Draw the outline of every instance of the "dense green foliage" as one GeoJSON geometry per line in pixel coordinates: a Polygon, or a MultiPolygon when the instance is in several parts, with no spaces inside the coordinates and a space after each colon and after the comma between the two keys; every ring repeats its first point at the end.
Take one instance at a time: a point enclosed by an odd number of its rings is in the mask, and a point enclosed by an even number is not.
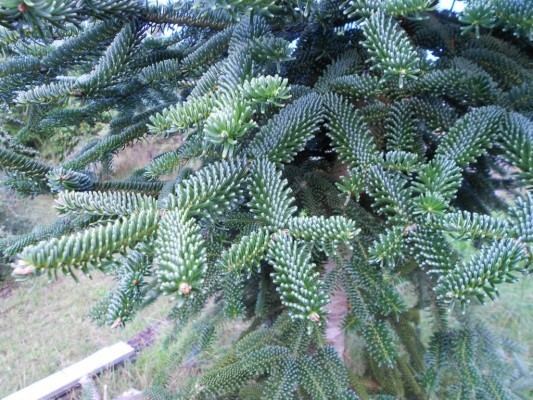
{"type": "Polygon", "coordinates": [[[237,317],[250,321],[249,327],[224,356],[173,394],[154,388],[152,395],[172,398],[315,399],[515,399],[513,368],[506,364],[514,349],[469,315],[469,308],[498,296],[498,284],[514,281],[531,270],[533,255],[533,42],[533,2],[525,0],[470,0],[461,14],[435,10],[439,1],[416,0],[300,0],[185,1],[159,7],[135,0],[49,1],[15,1],[0,4],[0,100],[0,168],[6,172],[5,185],[23,194],[54,193],[61,217],[54,225],[0,242],[2,255],[14,258],[15,274],[72,274],[99,269],[117,275],[117,285],[95,308],[92,314],[101,323],[118,326],[130,320],[139,308],[160,296],[173,296],[176,305],[171,312],[178,329],[208,306],[217,313],[198,333],[205,343],[217,335],[219,325],[237,317]],[[110,180],[114,158],[124,147],[148,137],[169,138],[178,134],[183,141],[120,181],[110,180]],[[105,132],[55,166],[36,153],[61,129],[103,125],[105,132]],[[325,333],[331,328],[359,337],[364,343],[364,368],[361,374],[346,368],[342,346],[325,333]],[[429,341],[423,337],[421,327],[432,330],[429,341]],[[330,318],[340,312],[343,322],[330,318]]]}

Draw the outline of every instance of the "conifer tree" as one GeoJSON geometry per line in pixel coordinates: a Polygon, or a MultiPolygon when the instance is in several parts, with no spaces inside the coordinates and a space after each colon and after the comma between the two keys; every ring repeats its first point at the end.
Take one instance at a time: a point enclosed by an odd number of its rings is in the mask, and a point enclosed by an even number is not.
{"type": "Polygon", "coordinates": [[[497,297],[500,283],[513,282],[531,271],[533,246],[533,2],[525,0],[469,0],[461,13],[440,10],[438,0],[223,0],[175,0],[164,6],[137,0],[9,0],[0,4],[0,100],[0,167],[5,173],[4,185],[26,195],[54,194],[60,218],[52,225],[0,242],[2,255],[13,258],[14,275],[91,273],[96,268],[117,275],[117,286],[96,305],[92,314],[99,323],[117,326],[127,323],[143,305],[161,296],[173,297],[177,335],[184,325],[193,323],[197,353],[208,347],[220,331],[220,325],[241,317],[251,324],[227,352],[175,394],[156,387],[150,393],[171,398],[316,399],[517,399],[505,353],[513,350],[470,314],[472,308],[497,297]],[[169,138],[181,136],[181,143],[121,180],[109,179],[115,157],[123,148],[149,137],[169,138]],[[60,128],[103,125],[106,132],[54,165],[38,152],[60,128]],[[364,344],[364,373],[358,375],[326,333],[333,323],[329,302],[335,295],[346,298],[341,329],[347,335],[357,335],[364,344]],[[208,303],[216,305],[207,326],[200,318],[208,303]],[[417,300],[408,300],[400,287],[410,286],[417,300]],[[426,342],[420,328],[432,330],[426,342]]]}

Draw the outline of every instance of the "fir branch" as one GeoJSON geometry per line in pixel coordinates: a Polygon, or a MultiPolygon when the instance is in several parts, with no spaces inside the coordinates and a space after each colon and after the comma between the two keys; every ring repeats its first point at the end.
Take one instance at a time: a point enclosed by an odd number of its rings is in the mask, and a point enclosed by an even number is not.
{"type": "Polygon", "coordinates": [[[509,227],[507,221],[502,219],[485,215],[473,213],[469,213],[465,211],[446,214],[443,218],[436,219],[432,225],[436,228],[443,231],[451,233],[462,239],[500,239],[506,237],[509,227]]]}
{"type": "Polygon", "coordinates": [[[318,129],[318,124],[322,119],[322,110],[320,97],[315,92],[300,98],[283,109],[266,124],[261,128],[248,148],[248,153],[256,158],[266,157],[272,161],[277,162],[286,162],[291,161],[298,152],[302,150],[306,143],[318,129]]]}
{"type": "Polygon", "coordinates": [[[178,184],[175,188],[175,195],[170,197],[169,208],[177,207],[182,210],[187,210],[188,215],[220,216],[241,199],[242,193],[241,185],[246,172],[246,167],[244,159],[233,159],[233,160],[217,162],[206,166],[178,184]]]}
{"type": "Polygon", "coordinates": [[[412,219],[413,212],[412,193],[411,188],[407,186],[407,182],[404,177],[399,174],[385,171],[379,166],[373,166],[369,172],[369,192],[375,200],[373,207],[381,214],[390,216],[394,222],[406,224],[412,219]]]}
{"type": "Polygon", "coordinates": [[[528,244],[533,243],[533,195],[529,193],[525,196],[518,198],[516,203],[509,211],[509,220],[508,224],[514,237],[528,244]]]}
{"type": "Polygon", "coordinates": [[[316,323],[320,323],[323,318],[325,304],[327,300],[325,294],[322,290],[318,272],[314,271],[315,266],[311,261],[311,257],[309,252],[304,246],[300,245],[289,236],[285,234],[278,234],[268,252],[268,257],[271,263],[274,267],[274,274],[273,279],[280,293],[282,302],[289,310],[290,315],[296,319],[309,320],[316,323]]]}
{"type": "Polygon", "coordinates": [[[195,10],[190,6],[181,5],[181,7],[175,7],[171,5],[166,6],[150,6],[143,12],[142,17],[149,22],[156,24],[173,24],[200,27],[206,27],[214,29],[222,29],[228,26],[231,22],[230,17],[223,10],[207,11],[202,12],[195,10]]]}
{"type": "Polygon", "coordinates": [[[530,120],[518,113],[511,113],[506,116],[503,123],[500,136],[501,146],[503,148],[505,158],[513,165],[521,170],[518,175],[519,177],[527,187],[533,187],[533,125],[530,120]]]}
{"type": "Polygon", "coordinates": [[[139,209],[146,209],[155,208],[156,202],[154,198],[139,194],[124,192],[73,192],[65,191],[60,192],[56,200],[55,208],[61,213],[85,212],[91,215],[102,216],[115,216],[128,215],[139,209]]]}
{"type": "Polygon", "coordinates": [[[197,125],[208,117],[214,107],[213,98],[210,94],[189,99],[185,102],[166,108],[160,113],[156,114],[150,118],[150,131],[157,133],[163,133],[182,130],[197,125]]]}
{"type": "Polygon", "coordinates": [[[107,224],[89,228],[83,231],[42,242],[34,246],[26,248],[20,256],[20,261],[24,264],[37,269],[45,269],[51,271],[59,269],[66,273],[72,273],[71,267],[80,268],[85,272],[90,265],[98,266],[99,261],[136,244],[151,235],[157,227],[158,215],[156,209],[147,209],[135,213],[128,216],[107,224]]]}
{"type": "Polygon", "coordinates": [[[26,156],[17,153],[8,149],[2,148],[0,146],[0,168],[9,171],[15,171],[28,177],[40,180],[44,180],[51,168],[43,163],[26,156]]]}
{"type": "Polygon", "coordinates": [[[276,170],[275,165],[268,161],[263,159],[256,162],[252,168],[252,172],[250,182],[250,191],[252,199],[249,205],[256,218],[267,226],[274,228],[284,228],[289,220],[296,210],[292,191],[288,186],[288,181],[282,178],[280,172],[276,170]]]}
{"type": "Polygon", "coordinates": [[[362,74],[360,75],[347,75],[335,78],[328,82],[329,88],[334,92],[352,99],[355,100],[361,100],[370,98],[379,93],[381,89],[381,82],[377,77],[366,74],[362,74]]]}
{"type": "Polygon", "coordinates": [[[446,157],[438,156],[428,163],[422,166],[413,184],[413,188],[416,193],[422,194],[426,193],[431,194],[439,194],[446,203],[454,198],[462,182],[461,170],[454,161],[444,158],[446,157]]]}
{"type": "Polygon", "coordinates": [[[291,218],[288,223],[287,227],[291,235],[295,238],[325,244],[331,244],[335,245],[344,244],[349,246],[353,239],[361,231],[356,228],[355,222],[344,217],[334,216],[329,218],[313,216],[314,217],[303,217],[291,218]]]}
{"type": "Polygon", "coordinates": [[[144,169],[144,176],[148,179],[155,180],[159,178],[160,176],[170,174],[177,168],[178,168],[182,159],[180,156],[181,152],[179,148],[178,150],[166,152],[161,154],[153,159],[144,169]]]}
{"type": "Polygon", "coordinates": [[[406,33],[393,19],[381,11],[377,11],[364,21],[362,25],[365,40],[362,45],[369,51],[372,68],[381,71],[387,79],[393,77],[399,80],[399,87],[402,88],[405,80],[415,78],[418,74],[420,70],[420,60],[415,50],[410,42],[406,33]]]}
{"type": "Polygon", "coordinates": [[[470,302],[471,297],[476,297],[479,301],[483,301],[487,297],[494,299],[498,292],[496,285],[505,282],[512,282],[517,279],[512,273],[520,271],[524,268],[524,263],[526,260],[526,254],[522,245],[511,239],[503,239],[490,245],[485,246],[467,263],[451,271],[440,280],[438,284],[437,289],[443,297],[449,300],[457,299],[464,304],[470,302]]]}
{"type": "Polygon", "coordinates": [[[144,290],[147,284],[146,279],[150,274],[151,262],[150,258],[135,250],[131,250],[124,256],[120,258],[121,263],[118,275],[120,277],[117,285],[105,300],[105,313],[102,317],[105,323],[114,326],[123,325],[134,318],[135,313],[141,306],[145,298],[144,290]]]}
{"type": "Polygon", "coordinates": [[[91,189],[92,190],[100,192],[112,191],[135,192],[151,196],[156,196],[160,194],[164,187],[165,182],[151,182],[139,181],[131,179],[130,180],[114,181],[97,181],[91,189]]]}
{"type": "Polygon", "coordinates": [[[187,218],[186,212],[178,209],[174,209],[165,212],[158,227],[156,243],[156,256],[155,260],[156,270],[156,275],[162,291],[167,294],[177,294],[185,297],[192,296],[201,288],[207,267],[206,249],[198,227],[193,219],[187,218]]]}
{"type": "Polygon", "coordinates": [[[250,273],[258,267],[260,262],[266,254],[270,241],[270,233],[266,228],[261,228],[245,236],[241,237],[239,241],[234,243],[231,247],[223,252],[220,259],[220,263],[227,271],[242,271],[250,273]]]}
{"type": "Polygon", "coordinates": [[[414,115],[409,103],[405,101],[393,103],[390,109],[389,115],[385,123],[386,127],[387,149],[411,152],[416,153],[418,150],[416,146],[416,129],[414,115]]]}
{"type": "Polygon", "coordinates": [[[444,140],[440,144],[436,153],[456,162],[460,166],[465,166],[479,157],[492,143],[499,133],[502,115],[501,109],[494,107],[485,107],[475,109],[466,114],[455,123],[444,140]]]}
{"type": "Polygon", "coordinates": [[[10,238],[1,240],[0,243],[1,251],[4,256],[14,256],[21,252],[25,248],[38,242],[46,240],[53,237],[58,237],[72,232],[81,228],[86,227],[89,223],[93,221],[93,217],[83,215],[74,217],[68,216],[61,217],[53,223],[49,225],[39,226],[35,227],[31,232],[23,234],[10,238]]]}
{"type": "Polygon", "coordinates": [[[379,235],[378,239],[373,244],[369,251],[370,261],[384,266],[390,269],[396,269],[405,260],[407,252],[407,245],[404,233],[402,227],[394,226],[386,231],[385,233],[379,235]]]}
{"type": "Polygon", "coordinates": [[[343,97],[334,95],[329,95],[324,102],[329,133],[332,140],[334,147],[342,160],[348,163],[353,167],[362,166],[367,166],[376,163],[378,158],[377,147],[365,122],[357,110],[343,97]]]}
{"type": "Polygon", "coordinates": [[[148,132],[148,128],[146,126],[146,121],[140,121],[126,128],[122,133],[114,135],[109,135],[101,139],[93,146],[72,159],[63,163],[63,167],[68,169],[79,170],[85,167],[89,164],[97,161],[101,159],[107,154],[109,154],[144,136],[148,132]]]}

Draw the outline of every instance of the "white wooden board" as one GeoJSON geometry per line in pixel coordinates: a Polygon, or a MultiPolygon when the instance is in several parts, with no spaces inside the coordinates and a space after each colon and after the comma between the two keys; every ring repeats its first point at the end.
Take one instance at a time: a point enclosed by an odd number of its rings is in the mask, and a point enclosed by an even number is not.
{"type": "Polygon", "coordinates": [[[53,399],[71,389],[77,385],[80,379],[86,376],[92,376],[104,370],[133,357],[136,352],[131,346],[124,342],[120,342],[104,348],[100,350],[79,362],[72,365],[4,398],[3,400],[46,400],[53,399]]]}

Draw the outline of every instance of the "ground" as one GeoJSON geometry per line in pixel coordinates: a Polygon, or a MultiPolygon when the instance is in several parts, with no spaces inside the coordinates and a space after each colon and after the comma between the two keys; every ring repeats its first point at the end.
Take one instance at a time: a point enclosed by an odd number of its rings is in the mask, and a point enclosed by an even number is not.
{"type": "Polygon", "coordinates": [[[92,280],[83,276],[78,284],[69,278],[64,277],[52,282],[43,277],[26,282],[20,285],[7,297],[0,299],[0,365],[6,366],[0,376],[0,398],[16,390],[24,387],[79,360],[101,348],[121,340],[128,340],[147,326],[161,323],[165,318],[165,311],[158,303],[147,309],[133,322],[124,329],[113,329],[109,327],[98,327],[87,316],[92,305],[103,295],[113,282],[111,277],[98,274],[92,280]]]}

